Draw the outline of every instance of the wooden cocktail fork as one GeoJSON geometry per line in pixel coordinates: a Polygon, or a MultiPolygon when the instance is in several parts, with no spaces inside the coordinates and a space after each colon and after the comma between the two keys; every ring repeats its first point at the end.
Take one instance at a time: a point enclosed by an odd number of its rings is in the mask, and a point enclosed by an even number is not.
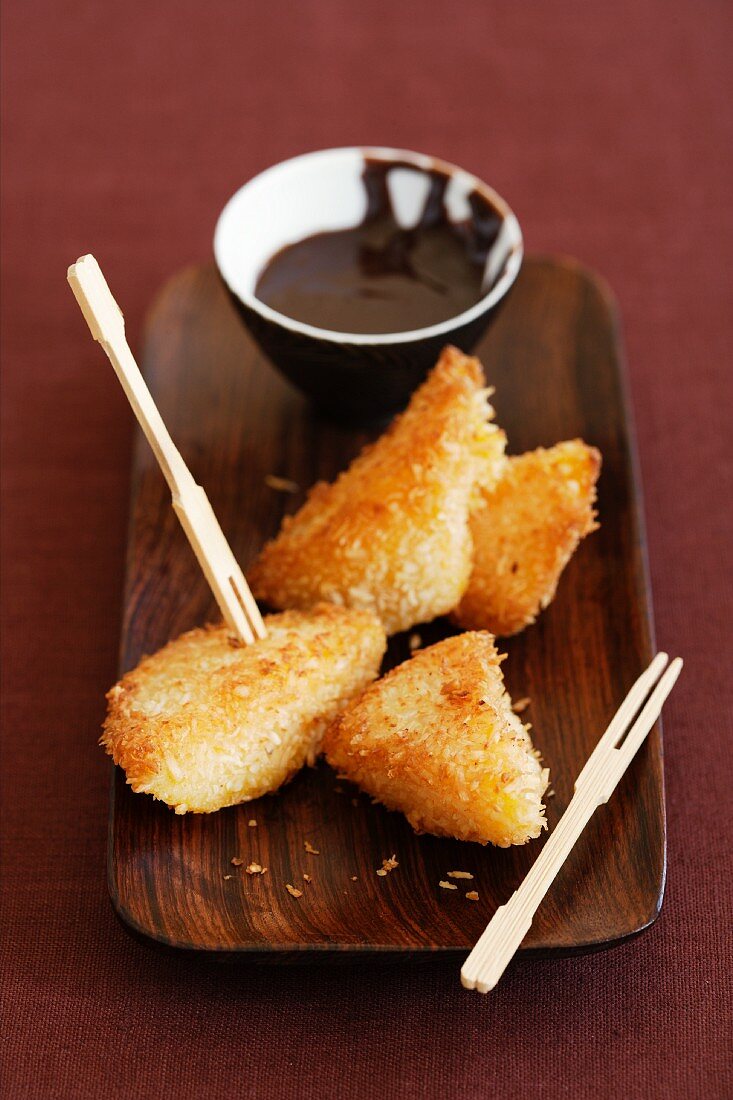
{"type": "Polygon", "coordinates": [[[202,487],[196,483],[170,436],[126,340],[124,318],[94,257],[87,254],[69,268],[67,278],[93,336],[104,348],[171,490],[173,507],[184,529],[228,626],[242,642],[250,644],[267,634],[257,605],[202,487]]]}

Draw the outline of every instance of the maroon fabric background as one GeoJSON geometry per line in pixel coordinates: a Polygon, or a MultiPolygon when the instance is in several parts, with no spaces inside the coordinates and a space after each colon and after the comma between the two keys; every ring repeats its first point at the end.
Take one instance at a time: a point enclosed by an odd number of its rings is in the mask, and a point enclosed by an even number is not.
{"type": "Polygon", "coordinates": [[[731,350],[733,6],[726,0],[505,3],[280,2],[21,0],[5,10],[4,305],[4,781],[5,1097],[403,1097],[730,1097],[731,996],[730,720],[731,350]],[[529,249],[569,253],[604,273],[622,305],[645,488],[658,641],[688,662],[666,713],[669,850],[668,892],[660,922],[634,943],[594,958],[517,964],[488,999],[460,990],[456,967],[212,972],[139,946],[115,923],[105,891],[105,845],[109,768],[95,744],[106,690],[116,672],[132,420],[116,381],[90,340],[64,281],[67,264],[88,249],[97,254],[124,309],[134,345],[145,308],[163,279],[187,262],[207,258],[217,210],[240,183],[272,162],[306,149],[355,142],[388,143],[433,152],[473,169],[509,197],[523,224],[529,249]]]}

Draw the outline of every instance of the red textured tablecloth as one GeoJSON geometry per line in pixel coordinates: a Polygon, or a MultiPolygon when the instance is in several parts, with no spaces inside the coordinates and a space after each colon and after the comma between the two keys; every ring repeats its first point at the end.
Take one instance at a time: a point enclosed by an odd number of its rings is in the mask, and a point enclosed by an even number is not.
{"type": "Polygon", "coordinates": [[[381,1097],[526,1097],[720,1098],[733,1096],[730,1050],[732,945],[730,806],[731,770],[731,347],[733,7],[727,0],[579,2],[245,2],[26,0],[5,6],[3,44],[5,97],[3,314],[4,584],[3,876],[5,1005],[2,1096],[9,1098],[381,1097]],[[476,171],[510,199],[522,222],[529,250],[569,253],[604,273],[622,304],[643,473],[659,645],[685,657],[687,669],[665,712],[670,875],[661,919],[627,947],[583,959],[517,964],[487,999],[460,989],[456,967],[209,971],[138,945],[116,924],[106,894],[105,853],[109,766],[96,744],[105,691],[116,673],[132,420],[117,383],[91,342],[64,279],[68,262],[93,249],[126,311],[132,344],[155,288],[182,264],[208,257],[215,216],[233,189],[263,167],[301,150],[357,142],[386,143],[435,153],[476,171]]]}

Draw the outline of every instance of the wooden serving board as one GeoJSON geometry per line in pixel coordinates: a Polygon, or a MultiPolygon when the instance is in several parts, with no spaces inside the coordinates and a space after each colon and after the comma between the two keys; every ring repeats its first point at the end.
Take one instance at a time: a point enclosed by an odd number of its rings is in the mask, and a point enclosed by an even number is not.
{"type": "MultiPolygon", "coordinates": [[[[114,908],[131,931],[161,945],[229,958],[283,960],[464,953],[474,944],[494,910],[516,888],[540,850],[542,839],[507,851],[414,834],[402,816],[375,805],[321,766],[305,770],[278,794],[215,814],[178,816],[150,797],[131,794],[119,769],[115,777],[110,823],[109,882],[114,908]],[[453,869],[473,872],[479,903],[437,885],[453,869]],[[266,875],[251,877],[230,863],[233,856],[267,865],[266,875]],[[384,878],[374,872],[394,853],[400,867],[384,878]],[[302,886],[303,898],[295,899],[284,890],[287,882],[302,886]],[[306,838],[321,854],[305,854],[306,838]]],[[[561,580],[557,598],[534,626],[506,644],[505,676],[514,699],[529,695],[533,736],[551,772],[550,830],[570,799],[574,779],[619,703],[652,654],[649,596],[631,429],[625,402],[615,307],[602,283],[571,261],[528,259],[509,301],[477,352],[494,387],[498,422],[507,430],[513,453],[577,436],[599,447],[605,458],[599,488],[600,531],[585,540],[561,580]]],[[[150,312],[142,354],[142,367],[173,437],[208,496],[244,568],[316,479],[334,477],[373,434],[340,427],[321,419],[271,367],[244,331],[212,266],[187,269],[168,282],[150,312]],[[267,474],[289,479],[302,488],[295,496],[269,488],[267,474]]],[[[660,729],[653,731],[609,804],[597,812],[537,914],[523,951],[567,953],[608,947],[645,929],[659,913],[665,878],[665,824],[660,729]]],[[[135,445],[121,672],[184,630],[216,617],[216,608],[170,504],[169,492],[141,435],[135,445]]],[[[393,664],[409,655],[405,636],[393,638],[387,660],[393,664]]],[[[420,630],[426,644],[450,632],[446,622],[420,630]]]]}

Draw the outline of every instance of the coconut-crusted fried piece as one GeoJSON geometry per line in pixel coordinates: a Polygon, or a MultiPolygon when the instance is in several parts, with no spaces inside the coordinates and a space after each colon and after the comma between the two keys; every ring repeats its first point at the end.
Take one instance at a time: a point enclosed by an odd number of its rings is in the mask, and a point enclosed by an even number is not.
{"type": "Polygon", "coordinates": [[[123,769],[134,792],[148,793],[174,807],[177,813],[210,811],[259,797],[278,788],[317,753],[322,732],[343,706],[376,677],[386,645],[384,629],[374,613],[319,605],[309,612],[293,611],[266,617],[267,637],[245,647],[233,641],[225,625],[195,629],[174,640],[126,674],[108,693],[108,711],[101,743],[123,769]]]}
{"type": "Polygon", "coordinates": [[[472,550],[467,514],[478,484],[493,484],[504,462],[505,436],[490,420],[493,415],[479,362],[448,346],[406,410],[374,444],[364,450],[333,484],[317,483],[299,513],[285,519],[278,537],[266,545],[247,577],[256,596],[274,607],[306,607],[322,599],[349,606],[375,609],[389,634],[435,618],[455,607],[469,580],[472,550]]]}
{"type": "Polygon", "coordinates": [[[387,674],[351,703],[327,730],[322,746],[327,760],[337,772],[392,809],[403,811],[415,830],[505,847],[537,837],[545,824],[542,797],[548,782],[548,771],[542,768],[526,728],[512,710],[492,636],[484,632],[471,632],[450,638],[421,651],[387,674]]]}
{"type": "Polygon", "coordinates": [[[523,630],[552,601],[562,572],[582,538],[596,529],[594,505],[601,464],[601,452],[578,439],[508,458],[502,477],[492,486],[482,489],[480,503],[471,511],[471,527],[474,543],[474,563],[468,586],[452,618],[466,629],[486,629],[496,635],[508,636],[523,630]]]}

